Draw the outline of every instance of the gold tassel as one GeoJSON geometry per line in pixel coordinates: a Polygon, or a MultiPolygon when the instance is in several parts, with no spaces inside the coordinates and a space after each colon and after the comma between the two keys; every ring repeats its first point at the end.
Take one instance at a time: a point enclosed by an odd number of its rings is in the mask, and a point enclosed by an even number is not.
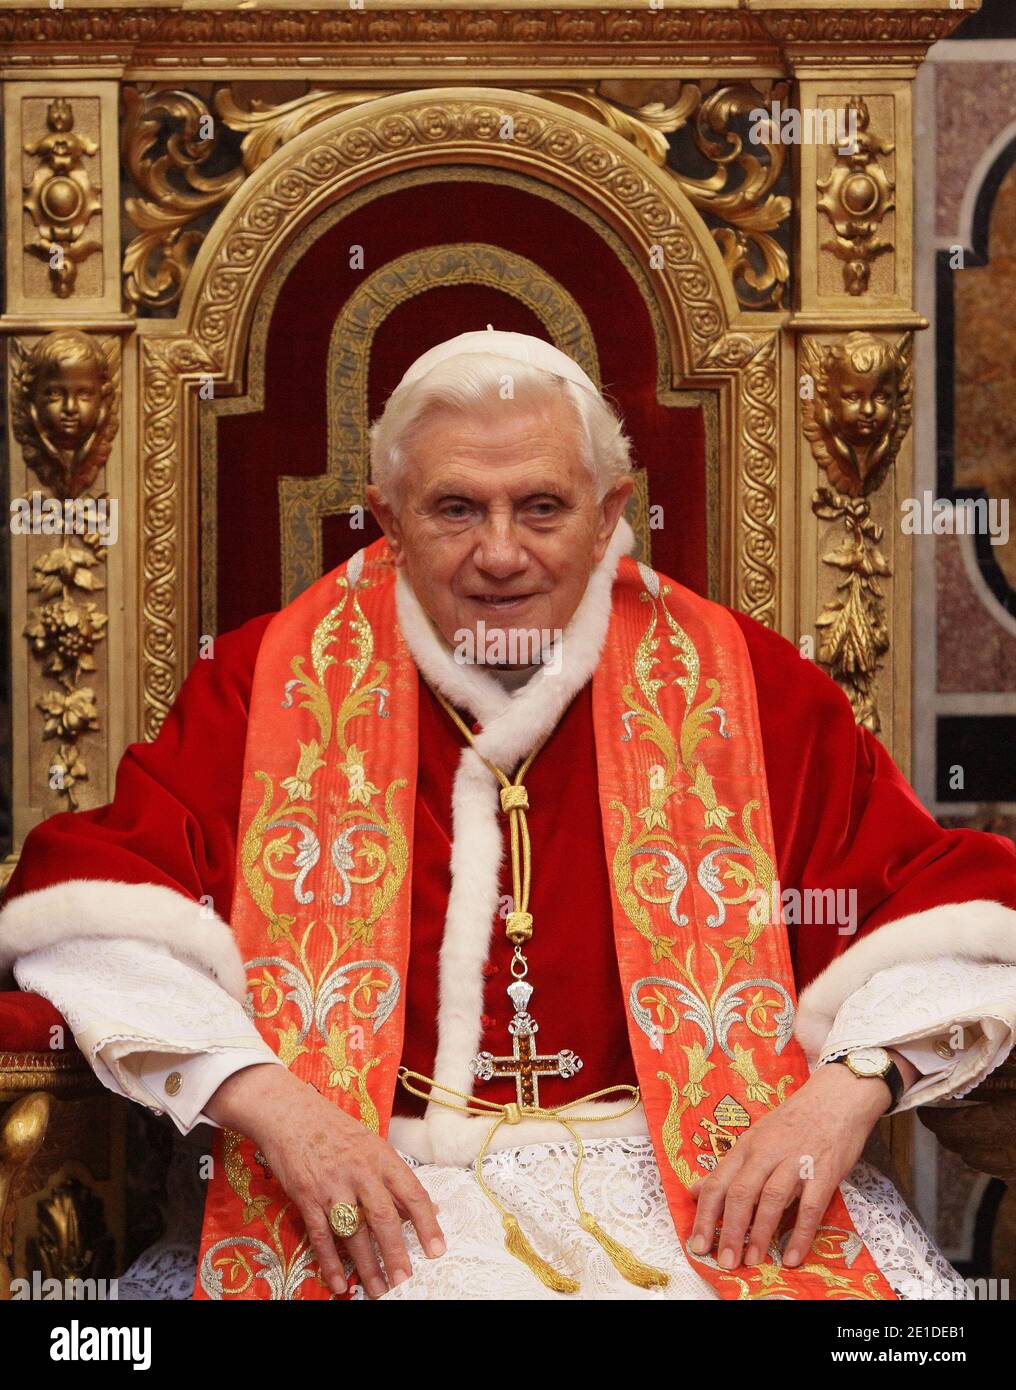
{"type": "Polygon", "coordinates": [[[621,1275],[636,1286],[644,1288],[665,1287],[669,1284],[669,1275],[665,1272],[642,1262],[628,1249],[604,1231],[589,1212],[582,1212],[579,1225],[597,1240],[621,1275]]]}
{"type": "Polygon", "coordinates": [[[544,1285],[555,1291],[563,1293],[573,1293],[579,1290],[580,1284],[575,1280],[558,1272],[538,1254],[530,1243],[516,1218],[506,1211],[502,1216],[502,1223],[506,1232],[505,1245],[508,1251],[528,1266],[544,1285]]]}

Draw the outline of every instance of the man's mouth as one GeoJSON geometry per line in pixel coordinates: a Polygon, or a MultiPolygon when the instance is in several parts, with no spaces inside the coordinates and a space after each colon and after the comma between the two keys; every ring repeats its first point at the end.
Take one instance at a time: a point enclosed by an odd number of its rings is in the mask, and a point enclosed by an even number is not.
{"type": "Polygon", "coordinates": [[[528,594],[499,596],[491,595],[471,595],[472,600],[493,611],[506,611],[522,606],[534,595],[528,594]]]}

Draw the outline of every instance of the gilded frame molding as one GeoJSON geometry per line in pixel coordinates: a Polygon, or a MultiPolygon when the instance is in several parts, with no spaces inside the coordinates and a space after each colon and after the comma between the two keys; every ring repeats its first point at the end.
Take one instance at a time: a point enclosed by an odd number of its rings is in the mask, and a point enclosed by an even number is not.
{"type": "MultiPolygon", "coordinates": [[[[366,203],[397,189],[423,184],[462,181],[507,184],[556,204],[591,227],[605,242],[633,280],[645,304],[653,330],[657,363],[656,399],[663,407],[700,407],[704,418],[707,516],[707,584],[710,597],[719,597],[720,551],[719,399],[715,390],[669,388],[665,365],[667,355],[664,323],[657,308],[650,277],[622,239],[595,212],[571,196],[530,176],[507,171],[448,166],[407,169],[369,184],[330,208],[297,236],[277,262],[266,281],[253,318],[246,360],[246,393],[242,396],[199,403],[199,455],[201,510],[200,609],[202,634],[217,631],[216,592],[218,563],[217,482],[218,473],[217,422],[219,416],[250,413],[264,409],[264,367],[267,338],[278,295],[297,262],[320,237],[366,203]]],[[[632,524],[644,548],[643,559],[650,560],[648,498],[643,469],[637,471],[632,524]]],[[[598,369],[590,372],[599,382],[598,369]]]]}
{"type": "Polygon", "coordinates": [[[573,196],[614,231],[639,263],[648,267],[656,247],[664,268],[653,273],[654,297],[664,336],[660,374],[670,391],[691,385],[719,393],[721,512],[736,521],[721,538],[720,597],[774,627],[780,614],[778,488],[780,369],[779,333],[786,315],[740,310],[717,248],[697,213],[671,178],[630,143],[601,125],[533,94],[481,87],[450,87],[400,93],[342,111],[279,149],[234,195],[228,218],[218,219],[196,259],[175,320],[141,321],[141,529],[144,540],[138,671],[142,733],[153,738],[172,702],[195,647],[198,616],[196,509],[189,503],[198,484],[197,388],[211,380],[216,395],[238,395],[257,302],[275,264],[295,237],[326,209],[378,179],[421,165],[467,165],[527,174],[573,196]],[[500,120],[507,114],[515,124],[513,141],[499,139],[500,120]]]}

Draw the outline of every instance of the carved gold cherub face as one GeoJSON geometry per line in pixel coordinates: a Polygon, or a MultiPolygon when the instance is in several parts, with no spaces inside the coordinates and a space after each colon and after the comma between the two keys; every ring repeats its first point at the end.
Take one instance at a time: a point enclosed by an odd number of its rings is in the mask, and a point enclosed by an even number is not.
{"type": "Polygon", "coordinates": [[[39,372],[33,396],[34,412],[40,433],[59,451],[75,450],[92,437],[100,421],[103,407],[103,383],[94,361],[65,361],[54,364],[46,370],[39,372]]]}
{"type": "Polygon", "coordinates": [[[830,371],[828,398],[832,429],[841,439],[855,448],[868,448],[883,437],[894,418],[897,400],[896,373],[891,365],[862,372],[847,358],[835,361],[830,371]]]}

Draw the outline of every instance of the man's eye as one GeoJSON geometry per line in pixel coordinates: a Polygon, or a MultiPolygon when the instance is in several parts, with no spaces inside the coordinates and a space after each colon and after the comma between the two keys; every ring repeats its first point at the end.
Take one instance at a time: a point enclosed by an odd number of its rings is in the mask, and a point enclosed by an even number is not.
{"type": "Polygon", "coordinates": [[[441,509],[441,515],[449,519],[454,520],[463,519],[469,512],[469,505],[463,502],[452,502],[444,505],[441,509]]]}
{"type": "Polygon", "coordinates": [[[557,509],[557,503],[547,499],[534,502],[528,507],[530,511],[542,516],[548,516],[553,514],[557,509]]]}

